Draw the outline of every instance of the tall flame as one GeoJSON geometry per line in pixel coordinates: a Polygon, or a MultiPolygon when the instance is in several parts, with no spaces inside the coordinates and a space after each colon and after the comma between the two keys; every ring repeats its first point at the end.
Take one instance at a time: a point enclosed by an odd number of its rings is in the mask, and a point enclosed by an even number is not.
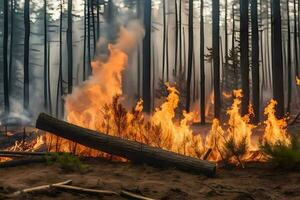
{"type": "Polygon", "coordinates": [[[287,133],[286,126],[287,128],[287,123],[285,118],[281,119],[277,119],[276,115],[275,114],[275,108],[277,103],[275,100],[271,100],[269,104],[267,106],[264,111],[264,113],[267,117],[266,121],[264,121],[265,126],[266,125],[263,137],[263,142],[267,142],[271,145],[273,145],[277,143],[280,143],[284,145],[288,145],[291,143],[291,139],[287,133]]]}

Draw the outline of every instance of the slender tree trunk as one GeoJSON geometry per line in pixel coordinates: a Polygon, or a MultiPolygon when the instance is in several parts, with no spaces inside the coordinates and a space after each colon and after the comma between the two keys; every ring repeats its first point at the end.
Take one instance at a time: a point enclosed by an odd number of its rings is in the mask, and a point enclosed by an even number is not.
{"type": "Polygon", "coordinates": [[[200,90],[201,88],[200,95],[200,110],[201,124],[205,124],[205,63],[204,52],[205,48],[204,37],[204,19],[203,15],[204,7],[203,3],[204,4],[203,0],[201,0],[200,11],[200,74],[201,78],[200,79],[200,90]]]}
{"type": "Polygon", "coordinates": [[[213,1],[212,10],[212,14],[213,20],[212,24],[213,34],[213,39],[212,43],[213,49],[213,59],[214,79],[214,117],[216,118],[220,118],[221,99],[220,90],[220,53],[219,51],[220,47],[219,40],[220,30],[219,26],[220,18],[220,2],[219,0],[215,0],[213,1]]]}
{"type": "MultiPolygon", "coordinates": [[[[233,58],[232,62],[234,73],[235,74],[237,74],[237,66],[235,56],[236,52],[235,51],[235,13],[234,4],[232,4],[232,21],[233,19],[232,26],[232,52],[233,58]]],[[[234,76],[234,80],[235,86],[234,88],[238,88],[238,76],[234,76]]]]}
{"type": "MultiPolygon", "coordinates": [[[[264,0],[260,0],[260,16],[259,14],[260,22],[260,29],[261,27],[260,34],[260,47],[261,63],[261,70],[262,68],[261,72],[262,72],[261,78],[262,78],[261,82],[262,82],[261,91],[262,93],[262,91],[265,87],[265,79],[264,81],[265,73],[265,66],[263,44],[264,44],[263,39],[264,32],[263,28],[264,30],[262,15],[262,7],[263,9],[262,1],[264,0]]],[[[261,97],[261,101],[263,100],[262,97],[262,95],[260,95],[261,97]]]]}
{"type": "Polygon", "coordinates": [[[249,3],[248,5],[248,0],[240,0],[240,38],[241,42],[240,46],[241,48],[241,65],[242,85],[243,96],[242,99],[242,106],[241,111],[243,116],[244,115],[248,113],[249,99],[249,49],[248,51],[249,45],[249,38],[248,17],[248,9],[249,3]]]}
{"type": "Polygon", "coordinates": [[[268,86],[271,87],[272,83],[271,85],[271,73],[270,75],[271,67],[270,51],[269,46],[270,48],[269,30],[269,13],[268,15],[269,11],[269,4],[267,1],[267,9],[266,7],[267,14],[267,18],[266,35],[266,39],[267,45],[266,43],[267,54],[267,58],[268,64],[266,70],[267,74],[266,75],[266,81],[268,86]]]}
{"type": "Polygon", "coordinates": [[[188,47],[188,69],[186,91],[187,91],[186,102],[186,111],[189,112],[190,112],[191,91],[192,70],[193,64],[193,41],[194,43],[193,34],[193,1],[191,0],[189,0],[189,4],[188,23],[188,42],[189,40],[188,47]]]}
{"type": "Polygon", "coordinates": [[[23,105],[25,110],[27,110],[29,107],[29,48],[30,30],[30,2],[29,0],[25,0],[24,7],[24,24],[25,28],[24,47],[24,88],[23,86],[24,94],[24,100],[23,105]]]}
{"type": "Polygon", "coordinates": [[[8,69],[8,60],[7,62],[8,54],[8,8],[9,10],[8,1],[6,0],[4,0],[3,10],[4,12],[4,21],[3,40],[3,77],[4,95],[4,105],[5,113],[9,113],[9,88],[8,69]]]}
{"type": "Polygon", "coordinates": [[[224,19],[225,23],[224,22],[225,26],[225,31],[224,29],[225,33],[225,66],[227,70],[228,64],[228,24],[227,20],[228,22],[227,16],[228,18],[228,0],[225,0],[225,21],[224,19]]]}
{"type": "MultiPolygon", "coordinates": [[[[137,47],[137,92],[138,98],[141,98],[141,44],[139,43],[137,47]]],[[[142,4],[141,1],[137,1],[137,19],[141,19],[143,17],[141,13],[142,8],[142,4]]]]}
{"type": "MultiPolygon", "coordinates": [[[[298,57],[298,44],[297,40],[298,36],[297,23],[297,13],[296,4],[296,0],[294,0],[294,43],[295,59],[295,75],[297,76],[299,75],[298,64],[299,64],[298,57]]],[[[300,4],[299,2],[298,4],[300,4]]]]}
{"type": "Polygon", "coordinates": [[[276,113],[278,118],[282,118],[284,115],[284,96],[283,71],[282,50],[282,43],[281,22],[280,1],[281,0],[273,0],[272,7],[273,5],[272,12],[272,31],[274,48],[273,49],[273,61],[274,59],[272,72],[273,78],[273,96],[274,98],[277,102],[276,113]]]}
{"type": "Polygon", "coordinates": [[[68,55],[68,93],[70,94],[72,93],[73,83],[73,49],[72,40],[73,42],[72,35],[72,0],[68,0],[68,20],[67,37],[68,55]]]}
{"type": "Polygon", "coordinates": [[[183,70],[182,55],[182,0],[179,0],[179,28],[178,26],[179,30],[179,66],[180,70],[179,68],[180,73],[179,73],[181,77],[183,70]]]}
{"type": "Polygon", "coordinates": [[[163,52],[162,67],[162,80],[164,83],[165,77],[165,67],[166,51],[166,11],[165,0],[163,0],[162,4],[163,2],[163,52]]]}
{"type": "Polygon", "coordinates": [[[51,81],[50,72],[50,59],[51,61],[50,56],[51,56],[50,53],[51,46],[50,45],[50,41],[48,41],[48,50],[47,54],[48,52],[48,57],[47,62],[48,60],[47,67],[47,75],[48,93],[49,101],[48,99],[49,105],[49,114],[52,115],[52,106],[51,91],[51,84],[50,79],[51,81]]]}
{"type": "Polygon", "coordinates": [[[97,0],[97,37],[99,40],[100,36],[100,9],[99,0],[97,0]]]}
{"type": "Polygon", "coordinates": [[[47,52],[48,48],[47,46],[48,42],[47,33],[47,0],[44,0],[44,108],[48,113],[48,84],[47,80],[48,74],[47,76],[48,68],[47,70],[48,66],[47,57],[48,53],[47,52]]]}
{"type": "Polygon", "coordinates": [[[59,70],[58,81],[57,88],[56,105],[56,117],[59,117],[59,107],[61,107],[61,116],[63,116],[64,111],[63,100],[62,95],[63,97],[62,73],[62,34],[63,10],[63,0],[60,0],[60,23],[59,40],[59,70]],[[59,106],[60,102],[62,104],[59,106]]]}
{"type": "Polygon", "coordinates": [[[290,1],[288,0],[287,1],[287,5],[286,3],[287,9],[287,32],[288,30],[287,34],[288,38],[287,45],[287,67],[288,73],[287,71],[288,80],[288,84],[287,82],[288,88],[288,92],[287,90],[288,95],[287,102],[287,111],[289,114],[290,110],[291,103],[292,87],[292,81],[291,64],[291,36],[290,19],[290,10],[289,5],[290,1]]]}
{"type": "Polygon", "coordinates": [[[260,117],[260,102],[259,104],[260,99],[260,95],[259,74],[259,38],[258,23],[257,4],[257,0],[252,0],[251,5],[251,9],[252,37],[252,60],[251,58],[252,64],[252,88],[254,116],[254,122],[258,124],[260,117]]]}
{"type": "Polygon", "coordinates": [[[151,109],[151,8],[152,10],[151,4],[151,0],[144,0],[144,17],[145,35],[143,43],[143,92],[144,108],[145,112],[150,113],[151,109]]]}
{"type": "Polygon", "coordinates": [[[168,27],[168,23],[166,26],[166,81],[169,82],[169,43],[168,32],[169,28],[168,27]]]}
{"type": "Polygon", "coordinates": [[[84,5],[84,40],[83,55],[83,81],[87,80],[86,79],[86,42],[87,44],[86,31],[87,31],[86,28],[87,24],[86,26],[87,16],[86,12],[87,4],[85,0],[84,5]]]}
{"type": "Polygon", "coordinates": [[[14,25],[11,24],[14,24],[15,8],[16,4],[15,0],[11,0],[11,15],[10,22],[11,20],[10,35],[10,52],[9,57],[10,55],[9,62],[9,82],[9,93],[11,93],[12,89],[12,85],[13,67],[13,57],[14,41],[14,25]]]}
{"type": "Polygon", "coordinates": [[[93,36],[93,40],[94,54],[96,50],[96,30],[95,21],[94,6],[93,0],[92,1],[92,2],[90,6],[91,6],[90,10],[91,9],[92,25],[93,36]]]}
{"type": "Polygon", "coordinates": [[[174,60],[175,58],[174,63],[174,70],[173,74],[176,79],[177,75],[177,69],[178,71],[177,67],[178,57],[177,58],[178,54],[178,30],[179,32],[178,25],[178,9],[177,0],[175,0],[175,53],[174,60]]]}
{"type": "Polygon", "coordinates": [[[91,61],[91,37],[90,32],[91,34],[90,25],[91,25],[90,20],[90,8],[91,0],[87,0],[88,4],[87,2],[87,42],[88,50],[87,48],[88,52],[88,74],[87,74],[88,76],[92,74],[91,61]]]}

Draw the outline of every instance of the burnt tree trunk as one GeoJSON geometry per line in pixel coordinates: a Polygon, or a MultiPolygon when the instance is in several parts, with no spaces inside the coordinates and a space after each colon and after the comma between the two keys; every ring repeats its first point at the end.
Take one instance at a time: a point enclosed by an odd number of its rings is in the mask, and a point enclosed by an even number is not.
{"type": "Polygon", "coordinates": [[[212,9],[213,23],[212,21],[213,37],[212,45],[213,47],[213,59],[214,79],[214,117],[216,118],[220,118],[221,103],[220,86],[220,47],[219,40],[220,30],[219,26],[220,20],[220,1],[218,0],[214,0],[213,2],[212,9]]]}
{"type": "Polygon", "coordinates": [[[287,99],[287,112],[290,112],[291,101],[292,87],[292,81],[291,64],[291,36],[290,19],[290,12],[289,5],[290,1],[288,0],[287,1],[287,5],[286,3],[287,9],[287,34],[288,38],[287,45],[287,68],[288,84],[287,82],[288,89],[287,93],[288,98],[287,99]]]}
{"type": "Polygon", "coordinates": [[[248,0],[240,0],[240,43],[241,59],[240,57],[241,62],[241,66],[242,86],[242,90],[243,94],[242,101],[242,106],[241,111],[242,115],[244,115],[248,113],[249,99],[249,51],[249,38],[248,17],[248,0]]]}
{"type": "Polygon", "coordinates": [[[48,41],[47,36],[48,31],[47,30],[47,0],[44,0],[44,75],[43,73],[44,77],[44,107],[45,111],[48,111],[48,86],[47,79],[48,75],[47,74],[48,70],[47,59],[48,52],[47,54],[48,47],[47,46],[48,41]]]}
{"type": "Polygon", "coordinates": [[[188,23],[188,67],[187,82],[186,89],[187,93],[186,100],[186,111],[189,112],[190,112],[191,93],[191,86],[192,76],[193,58],[193,36],[193,1],[190,0],[189,2],[189,6],[188,23]]]}
{"type": "Polygon", "coordinates": [[[4,13],[4,22],[3,41],[3,77],[4,95],[4,105],[5,113],[9,113],[9,88],[8,69],[8,60],[7,62],[8,54],[8,1],[6,0],[4,0],[4,5],[3,9],[4,13]]]}
{"type": "Polygon", "coordinates": [[[30,2],[29,0],[25,0],[24,7],[24,24],[25,28],[24,47],[24,86],[23,88],[24,94],[23,106],[26,111],[29,107],[29,48],[30,30],[30,2]]]}
{"type": "Polygon", "coordinates": [[[191,172],[200,173],[210,176],[215,175],[216,169],[216,165],[210,162],[178,154],[133,141],[127,140],[117,137],[104,134],[76,126],[72,124],[56,119],[46,114],[40,114],[36,123],[36,127],[42,130],[50,132],[58,136],[78,143],[82,145],[114,155],[122,157],[137,163],[145,163],[153,166],[162,167],[174,167],[180,170],[191,172]]]}
{"type": "Polygon", "coordinates": [[[284,96],[283,71],[282,50],[282,42],[281,21],[280,0],[273,0],[272,7],[273,5],[272,12],[272,31],[274,48],[273,49],[273,64],[272,68],[273,82],[273,96],[274,98],[277,102],[276,113],[278,118],[280,118],[284,117],[284,96]]]}
{"type": "Polygon", "coordinates": [[[151,7],[151,0],[144,0],[144,16],[145,36],[143,42],[143,92],[144,108],[145,112],[146,112],[150,113],[151,109],[151,7]]]}
{"type": "Polygon", "coordinates": [[[251,5],[251,13],[252,33],[252,38],[251,36],[252,42],[252,57],[251,62],[252,60],[252,97],[253,101],[254,119],[254,123],[258,123],[260,118],[260,97],[259,70],[259,38],[258,23],[257,4],[257,0],[252,0],[251,5]]]}
{"type": "Polygon", "coordinates": [[[72,4],[72,0],[68,0],[68,23],[67,34],[67,38],[68,56],[68,92],[69,94],[72,93],[73,83],[73,49],[72,40],[73,42],[72,35],[72,9],[73,5],[72,4]]]}
{"type": "Polygon", "coordinates": [[[204,38],[204,19],[203,14],[204,8],[204,4],[203,0],[201,0],[200,11],[200,89],[200,110],[201,120],[201,124],[205,124],[205,60],[204,53],[205,49],[204,38]]]}

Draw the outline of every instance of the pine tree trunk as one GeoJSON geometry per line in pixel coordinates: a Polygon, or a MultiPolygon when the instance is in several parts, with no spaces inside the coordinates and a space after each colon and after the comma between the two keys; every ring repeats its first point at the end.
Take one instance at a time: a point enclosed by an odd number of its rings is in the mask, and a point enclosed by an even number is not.
{"type": "Polygon", "coordinates": [[[227,70],[228,64],[228,24],[227,19],[228,21],[227,17],[228,19],[228,0],[225,0],[225,21],[224,19],[225,31],[224,29],[225,33],[225,67],[227,70]]]}
{"type": "Polygon", "coordinates": [[[277,102],[278,103],[276,107],[276,114],[278,118],[282,118],[284,115],[284,96],[283,75],[283,71],[282,50],[282,42],[281,21],[280,0],[273,0],[272,7],[273,5],[272,12],[272,25],[273,45],[274,45],[273,52],[273,65],[272,69],[273,81],[273,96],[274,98],[277,102]]]}
{"type": "Polygon", "coordinates": [[[252,64],[252,92],[253,98],[252,96],[253,101],[254,117],[254,122],[258,124],[260,117],[260,106],[259,101],[260,103],[260,97],[259,70],[259,38],[258,23],[257,4],[257,0],[252,0],[251,5],[251,12],[252,32],[252,60],[251,58],[252,64]]]}
{"type": "Polygon", "coordinates": [[[47,54],[48,56],[47,49],[48,51],[47,42],[48,44],[47,34],[48,30],[47,32],[47,0],[44,0],[44,108],[48,113],[48,86],[47,79],[48,75],[47,74],[48,70],[47,54]]]}
{"type": "Polygon", "coordinates": [[[87,2],[87,37],[88,59],[88,71],[87,76],[91,75],[92,74],[91,61],[91,37],[90,32],[91,34],[90,25],[91,25],[90,20],[90,6],[91,2],[90,1],[92,0],[87,0],[88,4],[87,2]]]}
{"type": "Polygon", "coordinates": [[[97,0],[97,37],[99,40],[100,36],[100,9],[99,0],[97,0]]]}
{"type": "Polygon", "coordinates": [[[183,70],[182,55],[182,2],[183,1],[179,0],[179,28],[178,26],[179,30],[179,69],[180,67],[179,72],[181,73],[179,73],[181,77],[183,70]]]}
{"type": "MultiPolygon", "coordinates": [[[[11,25],[10,30],[10,52],[9,57],[10,55],[9,62],[9,78],[8,76],[9,82],[8,80],[9,88],[9,92],[10,94],[12,90],[12,86],[13,68],[13,61],[14,43],[14,25],[11,25]]],[[[11,0],[11,18],[10,17],[11,24],[14,24],[15,8],[16,4],[15,0],[11,0]]]]}
{"type": "Polygon", "coordinates": [[[205,48],[204,37],[204,19],[203,14],[204,8],[204,4],[203,0],[201,0],[200,11],[200,77],[200,90],[201,88],[200,95],[200,110],[201,124],[205,124],[205,63],[204,52],[205,48]]]}
{"type": "Polygon", "coordinates": [[[62,31],[63,13],[63,0],[60,0],[60,23],[59,28],[60,26],[59,37],[59,70],[57,87],[56,102],[56,117],[58,117],[60,116],[59,111],[59,107],[61,107],[61,116],[63,116],[63,112],[64,112],[62,95],[63,95],[62,75],[62,31]]]}
{"type": "Polygon", "coordinates": [[[178,25],[178,9],[177,0],[175,0],[175,49],[174,64],[174,70],[173,74],[176,79],[177,75],[177,72],[178,68],[177,70],[178,58],[178,30],[179,32],[178,25]]]}
{"type": "Polygon", "coordinates": [[[68,56],[68,93],[70,94],[72,93],[73,83],[73,56],[72,33],[72,0],[68,0],[68,23],[67,34],[67,38],[68,56]]]}
{"type": "Polygon", "coordinates": [[[24,24],[25,28],[24,47],[24,89],[23,87],[24,93],[24,99],[23,106],[26,111],[29,107],[29,48],[30,30],[30,2],[29,0],[25,0],[24,7],[24,24]]]}
{"type": "Polygon", "coordinates": [[[8,8],[8,1],[6,0],[2,2],[4,2],[3,9],[4,13],[4,21],[3,40],[3,77],[4,95],[4,105],[5,113],[9,113],[9,90],[8,65],[8,60],[7,62],[8,54],[8,8]]]}
{"type": "Polygon", "coordinates": [[[188,67],[187,82],[186,89],[187,93],[186,100],[186,111],[189,112],[190,112],[191,91],[192,72],[193,62],[193,41],[194,43],[193,34],[193,1],[191,0],[189,0],[189,4],[188,23],[188,67]]]}
{"type": "Polygon", "coordinates": [[[294,47],[295,55],[294,53],[295,57],[295,75],[297,76],[299,75],[298,64],[299,64],[298,57],[298,44],[297,40],[298,36],[297,23],[297,13],[296,4],[296,0],[294,0],[294,47]]]}
{"type": "Polygon", "coordinates": [[[91,12],[92,22],[93,40],[94,54],[96,50],[96,31],[95,22],[94,7],[93,0],[92,0],[91,7],[91,12]]]}
{"type": "Polygon", "coordinates": [[[216,118],[220,118],[221,99],[220,92],[220,51],[219,53],[220,47],[219,40],[220,30],[219,26],[220,20],[220,1],[218,0],[214,0],[213,2],[212,9],[213,23],[212,21],[213,37],[212,45],[213,47],[213,59],[214,79],[214,117],[216,118]]]}
{"type": "MultiPolygon", "coordinates": [[[[237,74],[237,66],[235,58],[235,53],[236,55],[235,48],[235,31],[236,33],[235,28],[235,11],[234,4],[232,4],[232,21],[233,19],[232,26],[232,52],[233,58],[232,63],[234,74],[237,74]]],[[[238,76],[234,76],[234,81],[235,85],[234,88],[238,88],[238,76]]]]}
{"type": "Polygon", "coordinates": [[[240,41],[241,55],[241,59],[240,57],[241,62],[241,66],[242,84],[243,97],[242,98],[242,106],[241,111],[242,115],[244,115],[248,113],[249,99],[249,48],[249,38],[248,17],[248,7],[249,5],[248,0],[240,0],[240,37],[241,43],[240,41]]]}
{"type": "Polygon", "coordinates": [[[288,78],[287,82],[288,80],[287,86],[288,84],[288,89],[287,94],[288,92],[287,105],[287,111],[289,114],[290,110],[291,103],[292,85],[292,81],[291,64],[291,36],[290,19],[290,12],[289,5],[290,1],[288,0],[287,1],[287,5],[286,3],[287,9],[287,33],[288,39],[287,44],[287,68],[288,72],[287,73],[288,78]]]}
{"type": "Polygon", "coordinates": [[[88,3],[84,2],[84,40],[83,55],[83,81],[87,80],[86,79],[86,42],[87,44],[86,31],[87,31],[86,28],[87,15],[86,12],[87,4],[88,3]]]}
{"type": "Polygon", "coordinates": [[[165,0],[163,0],[163,27],[163,52],[162,67],[162,82],[165,82],[165,68],[166,52],[166,11],[165,0]]]}
{"type": "Polygon", "coordinates": [[[145,112],[150,113],[151,109],[151,7],[151,0],[144,0],[144,16],[145,36],[143,42],[143,92],[144,108],[145,112]]]}
{"type": "Polygon", "coordinates": [[[49,114],[52,115],[52,107],[51,92],[51,83],[50,79],[51,81],[50,72],[50,59],[51,61],[50,55],[51,57],[50,52],[50,41],[48,41],[48,50],[47,54],[48,52],[47,58],[48,56],[47,63],[48,61],[47,66],[47,82],[48,88],[47,86],[48,91],[48,95],[49,101],[48,99],[49,105],[48,105],[49,107],[49,114]]]}

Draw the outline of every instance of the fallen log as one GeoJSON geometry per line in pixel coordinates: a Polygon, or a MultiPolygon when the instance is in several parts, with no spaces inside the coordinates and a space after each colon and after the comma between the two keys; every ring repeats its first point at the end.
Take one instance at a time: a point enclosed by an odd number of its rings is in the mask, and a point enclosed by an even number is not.
{"type": "Polygon", "coordinates": [[[145,163],[152,166],[168,168],[172,167],[184,171],[204,174],[208,176],[214,176],[216,172],[216,165],[210,162],[182,155],[133,141],[127,140],[117,137],[104,134],[84,128],[62,121],[41,112],[36,122],[36,128],[50,132],[60,137],[67,139],[85,146],[114,155],[122,157],[134,162],[141,163],[145,163]]]}

